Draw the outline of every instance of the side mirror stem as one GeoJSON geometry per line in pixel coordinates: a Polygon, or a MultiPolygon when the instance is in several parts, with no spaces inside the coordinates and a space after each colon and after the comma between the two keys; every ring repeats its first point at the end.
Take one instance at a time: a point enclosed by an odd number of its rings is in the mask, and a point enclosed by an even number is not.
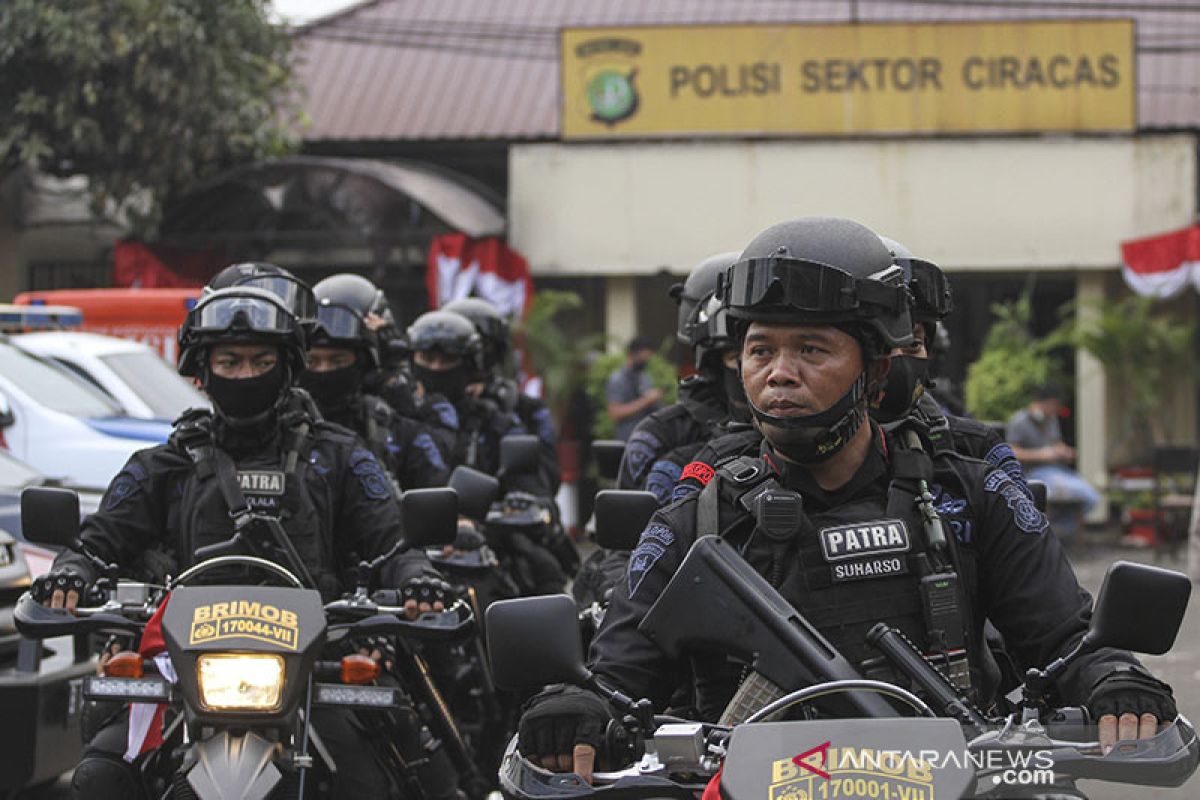
{"type": "Polygon", "coordinates": [[[583,682],[585,686],[600,694],[624,716],[632,717],[638,724],[640,732],[645,734],[652,733],[655,729],[652,703],[648,699],[635,700],[621,692],[608,686],[590,671],[586,671],[586,678],[583,682]]]}
{"type": "Polygon", "coordinates": [[[1085,635],[1074,648],[1042,669],[1031,668],[1026,672],[1022,703],[1023,721],[1037,718],[1038,712],[1043,705],[1045,692],[1051,683],[1058,678],[1074,660],[1097,649],[1095,642],[1085,635]]]}

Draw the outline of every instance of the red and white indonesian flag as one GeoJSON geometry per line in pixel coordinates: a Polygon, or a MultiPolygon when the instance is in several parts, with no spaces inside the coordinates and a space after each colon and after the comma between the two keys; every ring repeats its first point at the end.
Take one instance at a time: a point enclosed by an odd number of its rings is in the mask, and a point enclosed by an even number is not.
{"type": "Polygon", "coordinates": [[[490,302],[503,314],[513,319],[522,319],[532,300],[533,286],[527,260],[497,237],[474,240],[463,234],[447,234],[435,238],[430,247],[426,278],[430,306],[437,309],[450,302],[472,296],[480,297],[490,302]]]}
{"type": "MultiPolygon", "coordinates": [[[[154,750],[162,744],[163,720],[166,704],[143,703],[131,703],[130,708],[127,743],[127,750],[123,756],[126,761],[131,762],[144,753],[154,750]]],[[[173,684],[178,680],[167,652],[162,630],[162,616],[167,606],[170,595],[168,594],[144,628],[138,651],[143,658],[153,659],[160,675],[173,684]]]]}
{"type": "Polygon", "coordinates": [[[1166,299],[1177,295],[1191,286],[1200,292],[1200,225],[1194,225],[1185,229],[1129,242],[1122,243],[1123,273],[1127,284],[1140,295],[1166,299]]]}

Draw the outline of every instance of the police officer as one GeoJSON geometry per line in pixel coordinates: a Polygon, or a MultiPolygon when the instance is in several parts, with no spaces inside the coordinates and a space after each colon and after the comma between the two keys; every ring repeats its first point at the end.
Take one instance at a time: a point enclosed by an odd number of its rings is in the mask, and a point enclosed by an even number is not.
{"type": "MultiPolygon", "coordinates": [[[[469,319],[452,311],[438,310],[422,314],[408,328],[407,337],[412,353],[413,374],[423,393],[442,395],[452,406],[457,418],[458,435],[450,458],[450,468],[462,464],[489,474],[495,474],[500,470],[499,444],[504,435],[526,432],[514,412],[504,412],[495,401],[485,397],[474,397],[467,387],[484,379],[483,340],[469,319]]],[[[545,494],[534,489],[546,488],[532,475],[532,480],[517,488],[537,494],[545,494]]]]}
{"type": "Polygon", "coordinates": [[[460,314],[472,322],[481,338],[484,374],[484,380],[468,387],[469,394],[494,401],[503,412],[515,414],[524,428],[538,437],[541,446],[539,453],[539,477],[545,497],[554,497],[561,484],[561,470],[557,450],[557,437],[550,411],[544,402],[521,391],[516,381],[505,374],[510,352],[511,333],[507,321],[492,304],[481,298],[469,297],[447,303],[442,310],[460,314]]]}
{"type": "Polygon", "coordinates": [[[619,470],[617,485],[619,489],[648,489],[666,504],[683,468],[703,443],[723,433],[723,426],[732,419],[748,419],[737,369],[737,352],[725,326],[725,315],[714,295],[719,275],[737,259],[738,253],[723,253],[706,258],[691,273],[685,283],[672,288],[672,296],[679,302],[677,340],[692,350],[697,373],[680,382],[677,402],[654,412],[640,422],[628,439],[619,470]]]}
{"type": "Polygon", "coordinates": [[[890,368],[879,400],[872,406],[871,415],[885,426],[910,417],[925,426],[933,449],[948,449],[986,462],[989,466],[1002,469],[1023,487],[1027,485],[1023,470],[1011,447],[993,427],[969,418],[948,413],[942,409],[930,391],[932,380],[929,373],[930,349],[954,304],[949,279],[935,263],[915,257],[903,244],[886,237],[880,237],[893,256],[893,261],[903,269],[909,290],[910,310],[913,321],[913,342],[893,350],[890,368]]]}
{"type": "MultiPolygon", "coordinates": [[[[1024,665],[1043,665],[1068,652],[1087,630],[1091,600],[1078,584],[1044,517],[1008,475],[952,453],[930,454],[919,434],[886,433],[869,419],[866,405],[886,377],[891,349],[908,343],[912,328],[902,281],[887,249],[871,231],[846,219],[808,218],[772,226],[753,240],[725,277],[723,298],[737,324],[741,375],[754,420],[765,436],[760,456],[718,471],[702,491],[658,511],[644,532],[591,647],[591,668],[609,684],[634,697],[647,697],[660,706],[675,689],[680,671],[637,627],[699,534],[721,534],[852,663],[870,674],[865,632],[881,621],[898,628],[924,652],[936,656],[961,687],[971,686],[986,706],[989,688],[980,684],[980,626],[991,618],[1024,665]],[[792,535],[779,539],[762,531],[751,493],[768,490],[798,500],[792,535]],[[945,577],[961,626],[927,629],[919,580],[930,573],[945,577]],[[884,521],[895,536],[881,537],[851,551],[844,547],[848,533],[867,521],[884,521]],[[934,499],[922,501],[923,512],[935,511],[951,535],[942,537],[917,514],[917,491],[936,485],[934,499]]],[[[1170,688],[1149,675],[1128,652],[1103,650],[1073,662],[1053,687],[1065,703],[1086,703],[1100,720],[1100,742],[1154,735],[1158,721],[1176,716],[1170,688]]],[[[547,768],[590,774],[609,712],[597,695],[581,690],[547,690],[530,703],[519,726],[522,752],[547,768]]],[[[691,659],[697,710],[703,719],[716,719],[736,691],[744,668],[721,654],[696,653],[691,659]]]]}
{"type": "Polygon", "coordinates": [[[311,393],[325,419],[347,427],[360,435],[383,465],[387,466],[403,489],[442,486],[450,476],[445,457],[454,440],[454,431],[442,426],[436,414],[421,413],[427,404],[412,407],[413,417],[402,417],[382,398],[364,391],[363,385],[367,376],[381,367],[380,344],[376,333],[367,323],[376,291],[371,283],[358,275],[342,274],[324,279],[313,288],[318,303],[307,355],[307,369],[300,377],[300,385],[311,393]]]}
{"type": "MultiPolygon", "coordinates": [[[[228,540],[234,534],[234,517],[252,511],[278,517],[301,560],[326,598],[339,594],[342,571],[392,548],[401,532],[399,508],[388,476],[370,451],[348,430],[311,418],[289,388],[303,367],[305,338],[299,322],[282,300],[262,288],[236,286],[208,293],[188,315],[180,331],[180,374],[197,378],[213,403],[214,411],[192,411],[182,416],[167,444],[136,452],[108,487],[99,510],[84,522],[81,538],[87,549],[105,561],[120,564],[125,572],[143,568],[151,555],[159,578],[192,565],[198,548],[228,540]]],[[[127,718],[122,714],[96,733],[73,777],[74,796],[103,799],[137,797],[137,776],[121,757],[126,748],[127,718]]],[[[313,713],[338,766],[335,796],[381,796],[388,780],[370,754],[364,734],[344,713],[313,713]]],[[[444,606],[446,587],[420,551],[391,560],[380,577],[384,585],[403,588],[408,615],[444,606]]],[[[79,597],[97,576],[88,557],[66,550],[55,561],[51,573],[35,582],[35,597],[55,607],[75,608],[79,597]]]]}

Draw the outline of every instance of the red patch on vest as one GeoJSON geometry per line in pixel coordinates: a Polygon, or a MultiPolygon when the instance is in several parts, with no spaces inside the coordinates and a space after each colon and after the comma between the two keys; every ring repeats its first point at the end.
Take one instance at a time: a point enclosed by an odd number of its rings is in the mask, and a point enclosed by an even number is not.
{"type": "Polygon", "coordinates": [[[680,480],[692,478],[699,482],[702,486],[706,486],[715,475],[715,471],[713,467],[703,462],[693,461],[686,466],[681,474],[680,480]]]}

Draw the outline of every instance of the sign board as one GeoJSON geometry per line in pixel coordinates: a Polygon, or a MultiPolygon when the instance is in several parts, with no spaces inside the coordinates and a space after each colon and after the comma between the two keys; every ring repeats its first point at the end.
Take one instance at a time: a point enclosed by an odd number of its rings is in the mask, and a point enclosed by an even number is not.
{"type": "Polygon", "coordinates": [[[563,30],[561,39],[562,135],[565,139],[643,138],[688,135],[735,136],[1006,133],[1052,131],[1129,132],[1137,125],[1133,20],[1075,20],[1071,21],[597,28],[563,30]]]}

